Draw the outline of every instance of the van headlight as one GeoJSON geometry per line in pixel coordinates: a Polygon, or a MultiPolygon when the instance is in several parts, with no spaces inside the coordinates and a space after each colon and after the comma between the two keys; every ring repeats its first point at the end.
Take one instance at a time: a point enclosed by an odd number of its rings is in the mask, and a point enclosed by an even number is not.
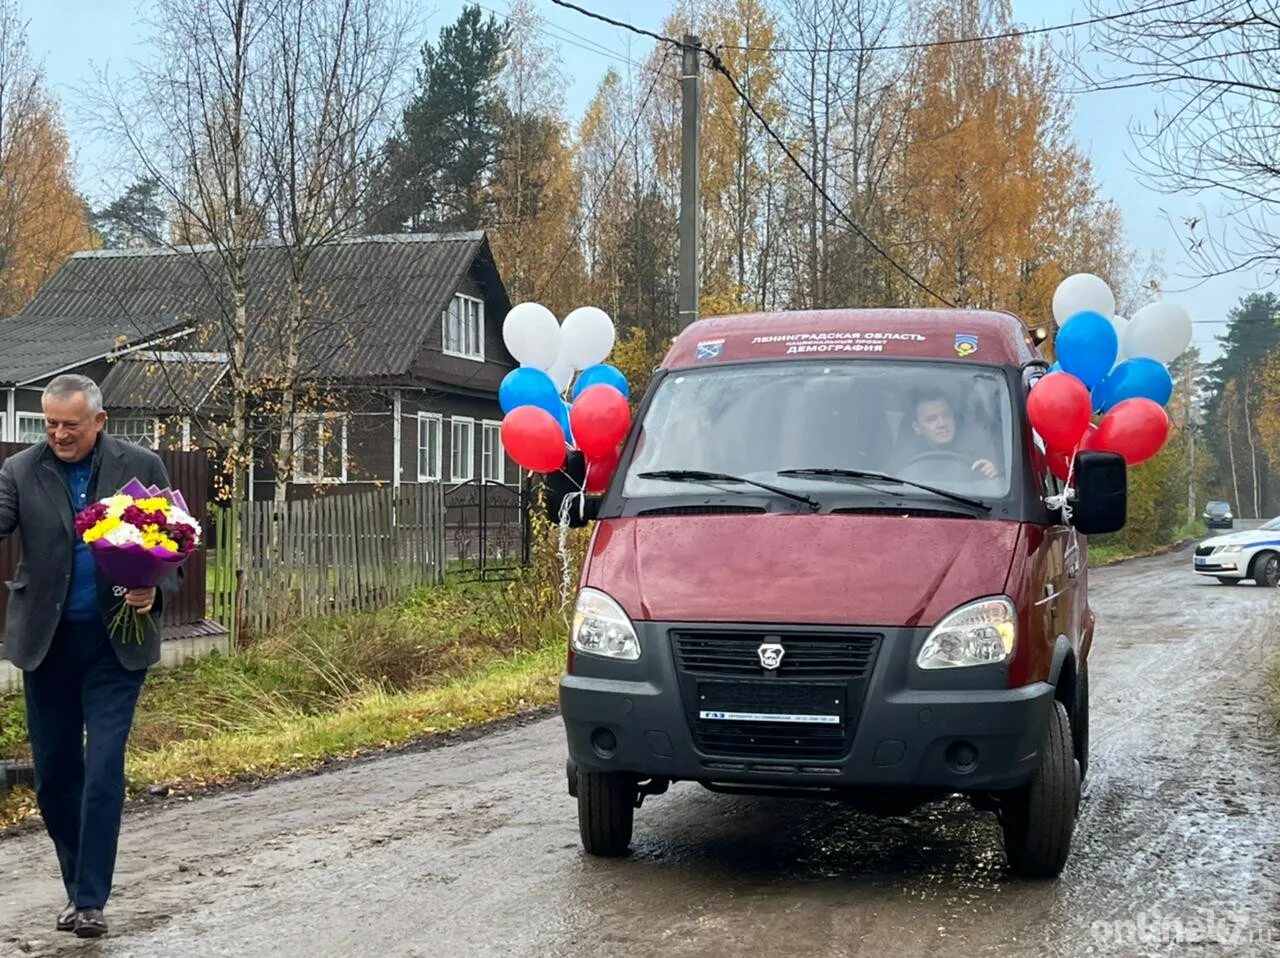
{"type": "Polygon", "coordinates": [[[1221,554],[1237,554],[1243,551],[1243,547],[1240,545],[1228,545],[1219,548],[1218,552],[1221,554]]]}
{"type": "Polygon", "coordinates": [[[1003,596],[976,601],[958,608],[946,616],[927,637],[917,657],[917,665],[923,669],[937,669],[995,664],[1005,660],[1013,651],[1016,635],[1016,611],[1013,602],[1003,596]]]}
{"type": "Polygon", "coordinates": [[[629,661],[637,660],[640,655],[640,646],[634,627],[624,610],[608,595],[595,589],[585,588],[579,594],[576,601],[570,639],[571,645],[575,652],[629,661]]]}

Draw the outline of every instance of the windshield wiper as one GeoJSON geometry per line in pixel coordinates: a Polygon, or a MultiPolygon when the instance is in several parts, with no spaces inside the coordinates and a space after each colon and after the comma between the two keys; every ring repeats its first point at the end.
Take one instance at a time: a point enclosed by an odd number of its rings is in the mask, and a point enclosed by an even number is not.
{"type": "Polygon", "coordinates": [[[940,496],[976,509],[991,512],[992,506],[982,500],[969,497],[940,488],[877,472],[835,468],[782,469],[777,475],[805,478],[827,478],[839,480],[872,480],[881,482],[908,486],[940,496]]]}
{"type": "Polygon", "coordinates": [[[699,482],[708,484],[727,483],[738,483],[751,485],[783,497],[806,504],[813,511],[817,511],[821,504],[810,496],[746,478],[724,473],[686,469],[672,469],[646,472],[638,474],[638,478],[678,482],[699,482]]]}

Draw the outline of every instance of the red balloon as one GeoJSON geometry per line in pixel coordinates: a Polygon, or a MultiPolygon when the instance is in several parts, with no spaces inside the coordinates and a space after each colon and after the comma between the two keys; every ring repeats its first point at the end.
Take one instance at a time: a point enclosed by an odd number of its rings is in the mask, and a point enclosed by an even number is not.
{"type": "Polygon", "coordinates": [[[599,383],[586,389],[573,401],[569,414],[571,430],[575,443],[588,459],[602,459],[615,449],[625,436],[630,425],[630,408],[626,398],[614,387],[599,383]]]}
{"type": "Polygon", "coordinates": [[[1091,448],[1121,454],[1129,466],[1143,462],[1157,454],[1163,446],[1169,434],[1169,421],[1166,412],[1158,403],[1146,398],[1135,398],[1122,401],[1110,409],[1101,421],[1091,448]]]}
{"type": "Polygon", "coordinates": [[[619,463],[620,455],[619,449],[615,449],[605,456],[596,458],[588,458],[585,485],[586,491],[591,494],[598,494],[603,492],[606,488],[619,463]]]}
{"type": "Polygon", "coordinates": [[[508,454],[523,468],[536,473],[550,473],[560,468],[565,461],[566,449],[564,434],[559,423],[545,410],[539,407],[527,405],[512,409],[504,418],[501,425],[501,441],[508,454]]]}
{"type": "Polygon", "coordinates": [[[1079,379],[1068,373],[1060,371],[1052,373],[1038,381],[1031,390],[1027,402],[1028,413],[1032,426],[1043,439],[1048,448],[1061,450],[1075,449],[1090,422],[1092,403],[1089,391],[1079,379]]]}
{"type": "MultiPolygon", "coordinates": [[[[1053,475],[1063,482],[1068,481],[1070,466],[1074,453],[1051,448],[1046,450],[1046,459],[1048,467],[1053,475]]],[[[1087,427],[1085,433],[1078,444],[1076,451],[1081,451],[1091,448],[1090,444],[1096,434],[1097,428],[1091,423],[1087,427]]]]}

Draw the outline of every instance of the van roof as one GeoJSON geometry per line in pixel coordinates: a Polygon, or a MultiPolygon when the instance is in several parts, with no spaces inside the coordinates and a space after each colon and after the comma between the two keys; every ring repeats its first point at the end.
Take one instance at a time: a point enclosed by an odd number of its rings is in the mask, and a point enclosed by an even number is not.
{"type": "Polygon", "coordinates": [[[702,319],[690,325],[675,339],[662,364],[667,369],[722,362],[827,356],[842,358],[899,357],[978,361],[1019,366],[1031,360],[1044,359],[1025,325],[1015,316],[1003,312],[963,309],[896,309],[879,308],[812,310],[734,314],[702,319]]]}

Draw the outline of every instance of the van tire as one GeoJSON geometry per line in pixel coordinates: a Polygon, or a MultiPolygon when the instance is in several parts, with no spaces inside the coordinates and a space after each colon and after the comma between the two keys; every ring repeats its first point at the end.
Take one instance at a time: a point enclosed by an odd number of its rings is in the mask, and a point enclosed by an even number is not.
{"type": "Polygon", "coordinates": [[[1079,774],[1073,748],[1071,724],[1063,704],[1054,700],[1038,768],[1028,784],[1002,795],[1000,819],[1009,868],[1016,876],[1036,878],[1056,878],[1061,872],[1068,857],[1078,809],[1079,789],[1079,774]]]}
{"type": "Polygon", "coordinates": [[[1076,684],[1074,708],[1071,715],[1071,726],[1074,755],[1079,765],[1079,773],[1080,783],[1083,784],[1087,774],[1089,759],[1089,691],[1087,663],[1079,673],[1076,684]]]}
{"type": "Polygon", "coordinates": [[[632,837],[634,813],[639,792],[635,778],[624,773],[612,772],[590,772],[579,769],[577,787],[579,829],[583,848],[589,854],[602,857],[618,857],[626,854],[632,837]]]}

